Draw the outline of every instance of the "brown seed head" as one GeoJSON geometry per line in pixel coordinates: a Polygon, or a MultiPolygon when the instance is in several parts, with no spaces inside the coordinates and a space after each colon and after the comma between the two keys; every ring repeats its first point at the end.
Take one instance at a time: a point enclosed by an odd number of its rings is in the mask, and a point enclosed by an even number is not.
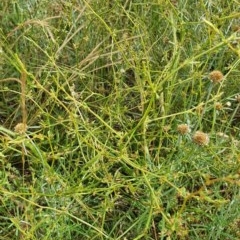
{"type": "Polygon", "coordinates": [[[221,71],[217,70],[213,70],[215,71],[212,71],[209,75],[210,80],[214,83],[219,83],[223,80],[224,76],[221,71]]]}
{"type": "Polygon", "coordinates": [[[23,123],[19,123],[15,126],[14,130],[16,133],[23,134],[25,133],[27,129],[27,125],[23,123]]]}
{"type": "Polygon", "coordinates": [[[209,138],[208,134],[205,133],[201,131],[196,131],[192,138],[193,142],[199,145],[205,146],[209,144],[209,138]]]}
{"type": "Polygon", "coordinates": [[[216,102],[215,105],[216,110],[220,110],[219,111],[223,110],[223,104],[219,102],[216,102]]]}
{"type": "Polygon", "coordinates": [[[189,133],[191,131],[189,126],[186,124],[181,124],[177,126],[177,131],[181,134],[183,135],[189,133]]]}
{"type": "Polygon", "coordinates": [[[169,132],[171,128],[171,126],[169,125],[165,125],[163,128],[164,133],[165,132],[169,132]]]}

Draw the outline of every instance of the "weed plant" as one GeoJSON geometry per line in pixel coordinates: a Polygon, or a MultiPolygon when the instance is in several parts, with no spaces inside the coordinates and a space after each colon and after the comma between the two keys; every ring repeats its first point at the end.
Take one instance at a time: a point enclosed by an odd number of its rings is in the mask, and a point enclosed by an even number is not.
{"type": "Polygon", "coordinates": [[[2,0],[0,4],[0,149],[0,239],[48,240],[53,239],[135,240],[140,239],[148,240],[209,239],[235,240],[240,238],[239,178],[240,152],[239,120],[240,116],[240,3],[236,0],[197,1],[187,0],[174,1],[166,0],[73,0],[40,0],[2,0]]]}

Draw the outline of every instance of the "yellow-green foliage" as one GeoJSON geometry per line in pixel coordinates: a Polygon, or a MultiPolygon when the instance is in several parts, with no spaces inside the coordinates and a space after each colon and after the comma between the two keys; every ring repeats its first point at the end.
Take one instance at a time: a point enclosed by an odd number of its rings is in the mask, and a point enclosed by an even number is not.
{"type": "Polygon", "coordinates": [[[200,1],[182,0],[177,1],[163,0],[73,0],[40,0],[1,0],[0,5],[0,207],[0,239],[22,239],[26,240],[73,239],[117,240],[130,239],[224,239],[240,239],[239,225],[240,219],[239,204],[240,128],[239,90],[240,68],[240,4],[235,0],[200,1]]]}

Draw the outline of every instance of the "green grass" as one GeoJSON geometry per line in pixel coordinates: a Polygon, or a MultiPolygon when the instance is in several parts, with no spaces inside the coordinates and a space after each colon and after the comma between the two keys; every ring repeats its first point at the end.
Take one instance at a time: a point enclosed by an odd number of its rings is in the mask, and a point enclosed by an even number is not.
{"type": "Polygon", "coordinates": [[[240,238],[239,180],[240,152],[239,96],[240,60],[240,5],[238,0],[199,1],[127,0],[100,1],[94,0],[56,1],[41,0],[15,1],[2,0],[0,4],[0,135],[0,239],[37,239],[71,239],[158,240],[205,239],[234,240],[240,238]],[[193,141],[196,131],[207,133],[210,141],[208,145],[199,145],[193,141]],[[224,73],[224,79],[219,83],[210,82],[209,75],[214,69],[224,73]],[[192,131],[181,135],[177,130],[180,124],[187,124],[192,131]]]}

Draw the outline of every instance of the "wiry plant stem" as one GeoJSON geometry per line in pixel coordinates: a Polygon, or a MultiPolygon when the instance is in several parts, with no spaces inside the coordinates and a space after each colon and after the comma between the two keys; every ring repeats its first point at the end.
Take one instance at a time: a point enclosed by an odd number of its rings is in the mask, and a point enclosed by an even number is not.
{"type": "MultiPolygon", "coordinates": [[[[20,100],[21,104],[22,118],[22,122],[24,126],[27,126],[27,118],[26,101],[26,81],[27,75],[25,70],[23,69],[21,73],[21,79],[20,77],[21,83],[21,98],[20,100]]],[[[26,150],[23,142],[22,145],[22,160],[23,168],[22,166],[23,173],[24,175],[25,163],[25,158],[26,150]]]]}
{"type": "Polygon", "coordinates": [[[26,101],[26,71],[23,70],[21,73],[21,104],[22,118],[22,122],[25,126],[27,123],[27,118],[26,101]]]}

